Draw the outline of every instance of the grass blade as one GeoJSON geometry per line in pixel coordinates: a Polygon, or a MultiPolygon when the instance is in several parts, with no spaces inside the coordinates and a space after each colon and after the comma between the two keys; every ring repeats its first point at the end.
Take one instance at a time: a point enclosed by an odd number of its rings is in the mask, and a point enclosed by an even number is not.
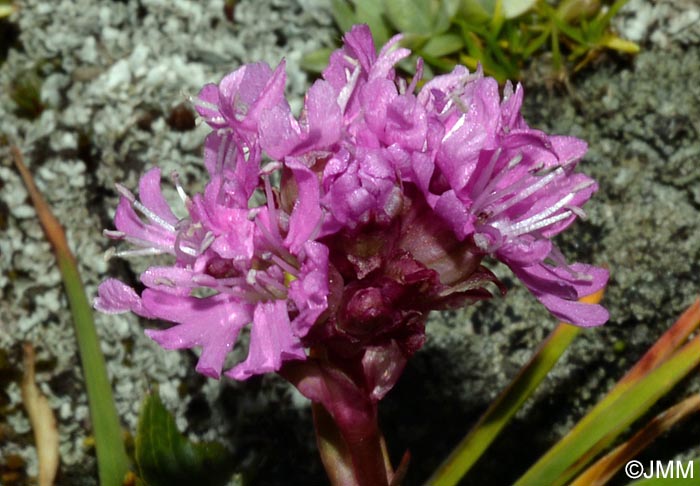
{"type": "Polygon", "coordinates": [[[122,438],[122,433],[103,356],[100,347],[93,320],[92,309],[85,294],[75,259],[68,245],[63,228],[53,214],[35,184],[31,174],[24,164],[22,155],[17,147],[11,147],[14,161],[30,196],[45,234],[54,250],[73,318],[81,361],[86,384],[90,413],[96,445],[100,485],[105,486],[121,486],[129,468],[129,462],[122,438]]]}
{"type": "Polygon", "coordinates": [[[552,486],[562,486],[595,457],[632,423],[644,413],[700,362],[700,335],[694,338],[679,350],[677,348],[700,323],[700,305],[697,301],[683,314],[679,320],[649,351],[603,400],[596,405],[563,439],[556,444],[516,482],[515,486],[529,486],[545,484],[552,486]]]}
{"type": "Polygon", "coordinates": [[[696,394],[668,409],[653,419],[630,439],[599,460],[580,475],[576,479],[570,486],[603,486],[616,474],[618,470],[642,451],[658,437],[691,415],[700,411],[700,394],[696,394]]]}
{"type": "MultiPolygon", "coordinates": [[[[432,486],[451,486],[457,484],[476,462],[518,410],[546,376],[579,332],[580,328],[561,322],[542,344],[518,375],[491,405],[468,434],[458,445],[433,475],[426,484],[432,486]]],[[[598,303],[602,298],[603,290],[581,300],[590,303],[598,303]]]]}

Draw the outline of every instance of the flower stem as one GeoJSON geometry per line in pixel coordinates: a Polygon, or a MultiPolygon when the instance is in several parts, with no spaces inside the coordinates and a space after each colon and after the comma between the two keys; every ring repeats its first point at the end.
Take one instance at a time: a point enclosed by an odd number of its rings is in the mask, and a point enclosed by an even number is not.
{"type": "Polygon", "coordinates": [[[378,426],[377,412],[378,404],[369,397],[368,393],[339,368],[313,357],[305,361],[291,361],[284,364],[279,373],[292,384],[305,396],[311,400],[318,447],[322,461],[333,486],[387,486],[394,473],[382,442],[382,436],[378,426]]]}
{"type": "Polygon", "coordinates": [[[321,457],[332,484],[336,486],[389,486],[388,477],[392,472],[385,458],[381,442],[381,436],[376,418],[376,414],[370,419],[361,424],[354,422],[352,427],[343,427],[338,424],[324,406],[315,402],[312,407],[317,438],[321,457]]]}

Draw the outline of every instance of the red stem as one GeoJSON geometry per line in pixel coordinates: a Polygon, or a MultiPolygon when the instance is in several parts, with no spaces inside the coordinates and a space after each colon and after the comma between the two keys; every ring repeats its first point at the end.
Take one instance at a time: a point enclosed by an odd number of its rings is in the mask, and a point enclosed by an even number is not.
{"type": "Polygon", "coordinates": [[[322,461],[333,486],[388,486],[388,475],[392,473],[387,468],[381,442],[381,436],[377,427],[376,419],[372,424],[360,424],[357,429],[348,431],[345,435],[329,412],[320,403],[313,403],[312,407],[317,439],[322,461]],[[356,433],[359,428],[364,432],[361,436],[356,433]]]}
{"type": "Polygon", "coordinates": [[[343,434],[347,445],[358,485],[363,486],[388,486],[387,470],[381,445],[381,439],[375,414],[375,416],[371,423],[365,424],[365,432],[359,437],[351,430],[343,434]]]}
{"type": "Polygon", "coordinates": [[[382,446],[382,437],[378,427],[377,412],[377,403],[372,401],[366,393],[346,376],[338,371],[331,371],[314,359],[303,361],[290,361],[280,370],[280,374],[293,384],[304,395],[312,401],[317,441],[322,460],[333,486],[388,486],[393,472],[382,446]]]}

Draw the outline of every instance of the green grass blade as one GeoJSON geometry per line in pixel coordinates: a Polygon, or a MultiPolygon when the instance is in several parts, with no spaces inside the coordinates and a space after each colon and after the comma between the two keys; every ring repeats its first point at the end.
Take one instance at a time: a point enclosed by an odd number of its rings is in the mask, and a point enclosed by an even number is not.
{"type": "Polygon", "coordinates": [[[583,467],[591,461],[598,453],[644,413],[660,398],[700,363],[700,336],[694,338],[677,352],[647,374],[635,381],[620,393],[615,392],[611,400],[607,397],[582,419],[569,434],[556,444],[516,482],[514,486],[533,486],[542,485],[559,486],[565,484],[583,467]]]}
{"type": "Polygon", "coordinates": [[[75,259],[69,248],[63,229],[53,214],[34,183],[32,176],[24,164],[19,149],[12,147],[14,160],[29,193],[46,236],[54,250],[73,318],[87,391],[91,419],[96,445],[99,476],[101,486],[121,486],[129,469],[129,462],[124,445],[120,423],[113,398],[104,358],[102,354],[94,324],[91,306],[86,297],[75,259]]]}
{"type": "Polygon", "coordinates": [[[570,486],[602,486],[608,483],[621,468],[645,449],[657,438],[694,414],[700,412],[700,394],[696,394],[689,397],[658,415],[631,438],[600,459],[581,474],[575,480],[570,486]]]}
{"type": "Polygon", "coordinates": [[[352,26],[357,20],[356,16],[349,3],[345,0],[331,0],[331,9],[332,15],[336,23],[342,32],[346,32],[350,30],[352,26]]]}
{"type": "MultiPolygon", "coordinates": [[[[546,376],[573,340],[580,333],[580,328],[561,322],[542,344],[524,368],[522,368],[518,375],[492,404],[468,434],[458,445],[433,475],[426,484],[432,486],[452,486],[458,483],[480,457],[546,376]]],[[[602,297],[602,291],[588,297],[584,301],[592,303],[598,303],[602,297]]]]}

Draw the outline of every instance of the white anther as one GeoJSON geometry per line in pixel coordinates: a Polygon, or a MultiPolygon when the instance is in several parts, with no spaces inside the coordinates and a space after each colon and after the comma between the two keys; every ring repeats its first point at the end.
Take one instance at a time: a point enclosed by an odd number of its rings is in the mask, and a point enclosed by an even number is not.
{"type": "Polygon", "coordinates": [[[113,239],[121,239],[125,238],[126,234],[124,232],[116,230],[112,230],[104,229],[102,233],[105,237],[113,239]]]}
{"type": "Polygon", "coordinates": [[[174,281],[173,280],[166,277],[160,277],[154,279],[154,284],[157,285],[162,285],[167,286],[173,288],[176,286],[174,281]]]}
{"type": "Polygon", "coordinates": [[[118,193],[132,203],[136,200],[136,199],[133,193],[127,188],[121,184],[119,183],[115,183],[115,187],[118,193]]]}

